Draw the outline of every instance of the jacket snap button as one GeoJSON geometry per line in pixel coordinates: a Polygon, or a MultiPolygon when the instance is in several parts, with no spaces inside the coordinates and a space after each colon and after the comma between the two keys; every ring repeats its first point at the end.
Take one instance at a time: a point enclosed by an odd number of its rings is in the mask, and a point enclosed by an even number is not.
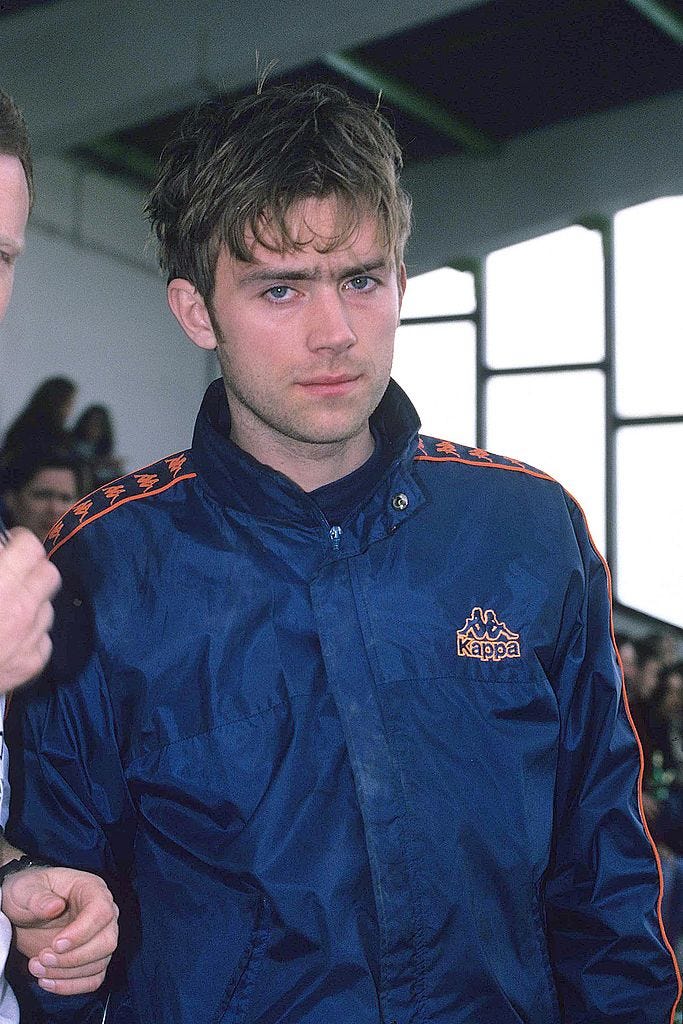
{"type": "Polygon", "coordinates": [[[398,511],[403,511],[408,507],[409,501],[408,496],[404,493],[397,493],[392,499],[391,503],[393,508],[398,511]]]}

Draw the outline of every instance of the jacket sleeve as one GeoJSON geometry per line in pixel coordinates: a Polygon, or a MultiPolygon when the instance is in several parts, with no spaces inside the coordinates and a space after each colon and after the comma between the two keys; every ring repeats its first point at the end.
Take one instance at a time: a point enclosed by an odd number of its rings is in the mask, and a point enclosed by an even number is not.
{"type": "Polygon", "coordinates": [[[678,996],[677,972],[661,920],[661,871],[644,819],[641,800],[642,758],[629,713],[612,632],[610,582],[607,567],[592,545],[581,510],[567,497],[579,558],[568,585],[560,640],[555,653],[553,677],[562,721],[558,761],[553,852],[544,888],[549,946],[564,1024],[670,1024],[678,996]]]}
{"type": "MultiPolygon", "coordinates": [[[[132,811],[115,737],[116,730],[106,684],[85,602],[75,599],[66,577],[56,606],[53,658],[44,676],[34,684],[15,693],[11,701],[7,723],[12,791],[8,836],[14,844],[53,863],[88,870],[104,877],[120,907],[126,898],[126,870],[133,833],[132,811]]],[[[24,969],[25,961],[15,956],[11,982],[22,1008],[22,1017],[33,1022],[88,1022],[101,1020],[109,981],[126,939],[123,933],[103,987],[91,996],[58,997],[42,991],[24,969]]]]}

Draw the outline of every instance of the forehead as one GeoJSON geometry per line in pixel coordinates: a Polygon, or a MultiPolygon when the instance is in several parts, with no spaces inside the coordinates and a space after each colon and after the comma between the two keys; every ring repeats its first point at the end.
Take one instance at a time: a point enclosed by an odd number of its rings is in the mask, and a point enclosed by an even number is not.
{"type": "Polygon", "coordinates": [[[371,253],[375,256],[388,252],[378,218],[370,213],[355,211],[336,197],[308,198],[293,204],[286,213],[286,236],[274,219],[265,214],[261,218],[257,239],[249,229],[244,238],[255,262],[272,262],[274,257],[290,262],[292,257],[303,254],[307,259],[314,255],[343,257],[352,253],[356,258],[371,253]]]}
{"type": "Polygon", "coordinates": [[[29,211],[29,202],[28,187],[24,170],[20,160],[16,157],[0,154],[0,239],[18,246],[23,244],[25,229],[29,211]]]}
{"type": "Polygon", "coordinates": [[[76,482],[74,472],[70,469],[66,467],[45,467],[38,470],[30,480],[29,485],[32,489],[53,488],[72,491],[76,489],[76,482]]]}

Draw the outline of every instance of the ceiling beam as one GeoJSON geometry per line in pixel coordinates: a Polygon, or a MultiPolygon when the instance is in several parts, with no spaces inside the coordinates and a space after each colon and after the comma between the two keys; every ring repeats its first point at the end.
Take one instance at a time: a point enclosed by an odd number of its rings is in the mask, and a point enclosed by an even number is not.
{"type": "Polygon", "coordinates": [[[445,107],[366,61],[361,61],[347,53],[327,53],[322,55],[320,59],[330,68],[351,81],[376,93],[381,93],[390,104],[429,126],[444,136],[455,141],[471,154],[482,156],[493,155],[501,149],[497,142],[460,118],[454,117],[445,107]]]}
{"type": "Polygon", "coordinates": [[[683,16],[675,11],[663,0],[627,0],[628,3],[642,14],[646,19],[680,45],[683,45],[683,16]]]}
{"type": "Polygon", "coordinates": [[[158,160],[131,144],[122,142],[114,135],[97,137],[76,150],[77,155],[111,166],[119,173],[126,173],[148,186],[156,179],[159,169],[158,160]]]}

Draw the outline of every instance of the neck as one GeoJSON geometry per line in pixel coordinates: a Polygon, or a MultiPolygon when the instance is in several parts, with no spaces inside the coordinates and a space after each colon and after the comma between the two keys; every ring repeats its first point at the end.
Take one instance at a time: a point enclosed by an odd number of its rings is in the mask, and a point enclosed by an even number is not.
{"type": "Polygon", "coordinates": [[[345,440],[323,443],[304,442],[289,438],[282,438],[270,443],[261,438],[257,444],[252,443],[253,439],[234,428],[234,423],[231,435],[232,441],[262,463],[286,476],[307,493],[342,478],[360,467],[371,455],[374,449],[374,443],[368,424],[358,435],[345,440]]]}

